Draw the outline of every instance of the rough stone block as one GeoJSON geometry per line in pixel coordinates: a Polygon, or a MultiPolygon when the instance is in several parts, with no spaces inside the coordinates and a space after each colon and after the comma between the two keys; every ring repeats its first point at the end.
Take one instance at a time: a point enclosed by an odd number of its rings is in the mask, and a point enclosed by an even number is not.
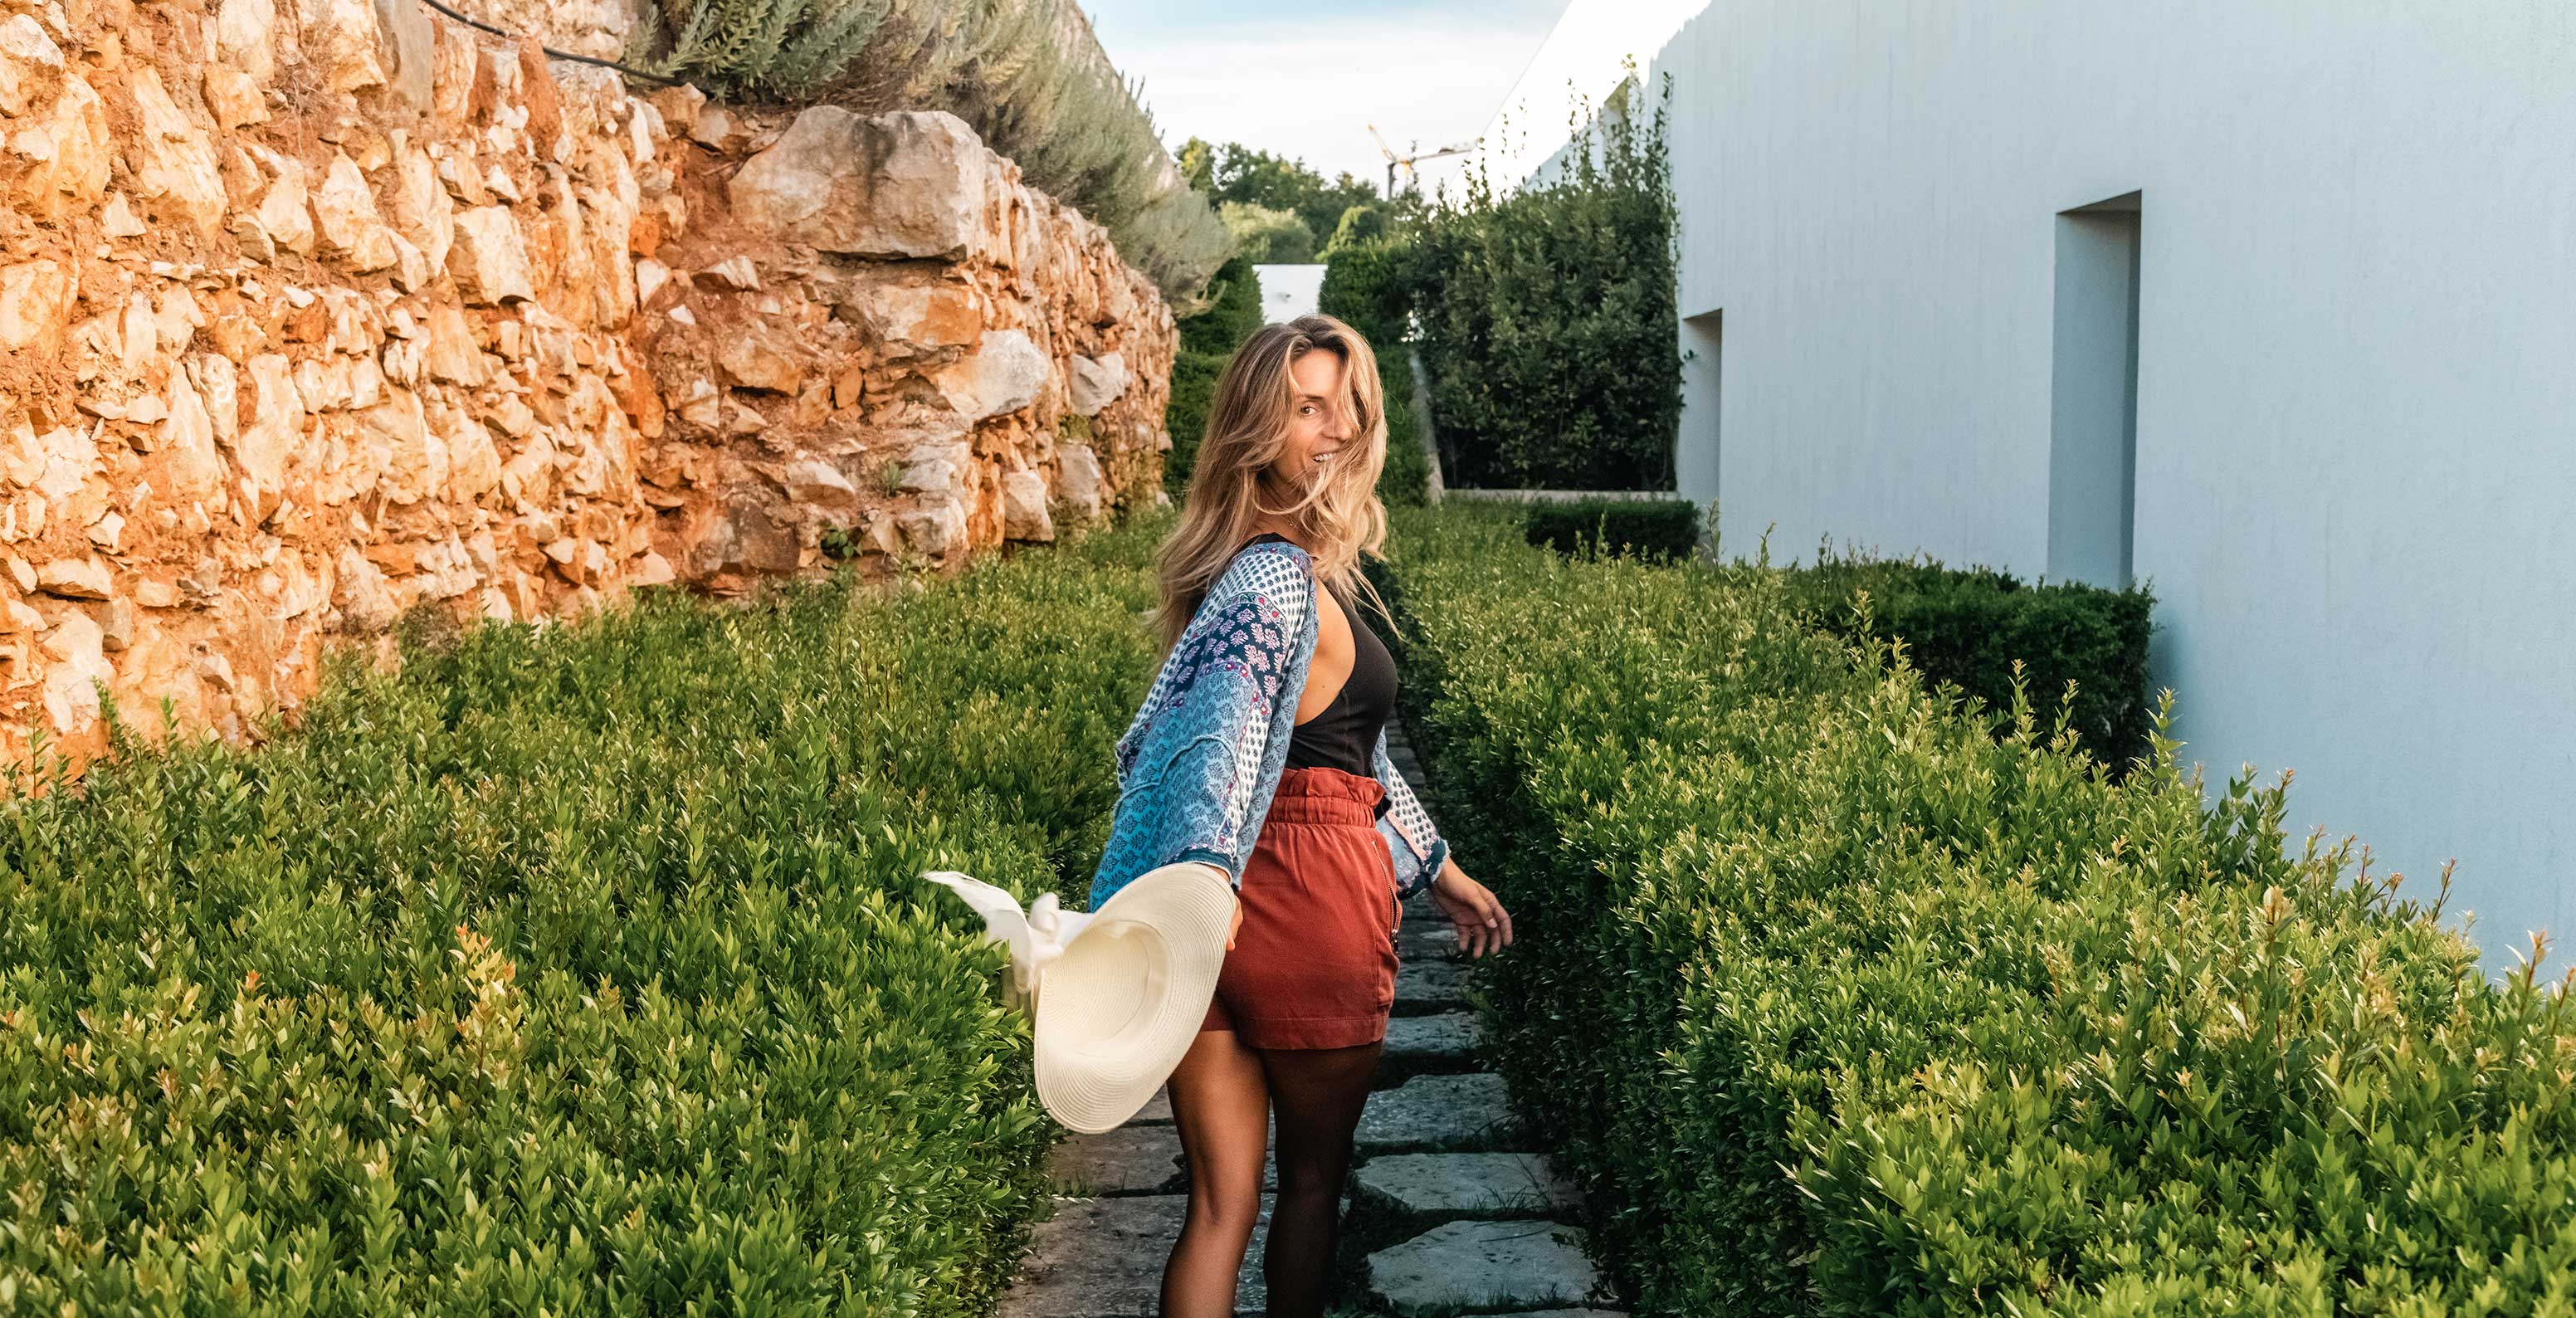
{"type": "Polygon", "coordinates": [[[1397,1088],[1371,1094],[1357,1129],[1356,1142],[1361,1152],[1371,1156],[1394,1152],[1515,1148],[1522,1138],[1509,1110],[1507,1089],[1500,1075],[1480,1074],[1416,1076],[1397,1088]]]}
{"type": "Polygon", "coordinates": [[[1371,1292],[1399,1314],[1437,1308],[1580,1303],[1600,1290],[1598,1276],[1582,1250],[1583,1231],[1556,1223],[1463,1221],[1443,1224],[1406,1243],[1373,1253],[1366,1260],[1371,1292]]]}
{"type": "Polygon", "coordinates": [[[976,245],[984,218],[990,170],[984,145],[963,120],[945,112],[896,112],[869,117],[833,106],[812,106],[800,113],[787,131],[744,164],[727,185],[735,219],[781,238],[831,252],[867,257],[960,258],[976,245]]]}
{"type": "Polygon", "coordinates": [[[1572,1186],[1557,1175],[1547,1155],[1516,1152],[1387,1155],[1371,1159],[1356,1172],[1358,1191],[1404,1213],[1464,1218],[1525,1216],[1574,1212],[1580,1205],[1572,1186]]]}

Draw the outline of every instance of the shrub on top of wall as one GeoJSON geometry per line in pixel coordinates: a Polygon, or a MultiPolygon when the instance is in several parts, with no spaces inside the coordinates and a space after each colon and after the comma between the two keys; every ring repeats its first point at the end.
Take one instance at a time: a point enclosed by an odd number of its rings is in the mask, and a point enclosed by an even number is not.
{"type": "Polygon", "coordinates": [[[1525,541],[1571,554],[1586,546],[1596,546],[1604,553],[1629,553],[1647,561],[1672,562],[1689,558],[1695,553],[1701,532],[1702,510],[1688,501],[1583,499],[1561,502],[1540,502],[1529,505],[1524,516],[1525,541]]]}
{"type": "Polygon", "coordinates": [[[2152,719],[2148,672],[2153,596],[2143,585],[2116,591],[2071,582],[2029,586],[2013,575],[1984,568],[1950,569],[1928,561],[1891,561],[1821,555],[1818,565],[1789,572],[1789,594],[1802,616],[1851,642],[1903,640],[1910,666],[1934,687],[1949,682],[1997,713],[2010,709],[2017,670],[2032,699],[2053,719],[2072,684],[2069,725],[2096,756],[2121,774],[2150,751],[2152,719]],[[1854,602],[1865,592],[1869,600],[1866,624],[1854,602]]]}
{"type": "Polygon", "coordinates": [[[948,0],[648,0],[630,38],[629,62],[648,71],[689,78],[731,97],[755,102],[832,103],[868,113],[896,109],[943,109],[963,117],[993,150],[1019,163],[1028,182],[1074,207],[1109,230],[1125,260],[1154,279],[1168,301],[1185,305],[1233,245],[1210,200],[1182,181],[1134,87],[1121,80],[1073,0],[1018,0],[1007,5],[948,0]]]}
{"type": "Polygon", "coordinates": [[[808,584],[737,609],[660,596],[580,626],[486,628],[414,644],[398,676],[341,668],[293,729],[253,751],[184,740],[160,752],[123,740],[81,780],[0,801],[0,1290],[25,1312],[231,1311],[249,1299],[341,1313],[990,1313],[1047,1189],[1041,1162],[1055,1129],[1033,1101],[1025,1017],[999,1002],[1000,949],[983,945],[981,921],[916,872],[954,866],[1029,896],[1051,888],[1078,902],[1116,796],[1109,748],[1148,675],[1148,533],[1120,529],[910,594],[808,584]]]}
{"type": "Polygon", "coordinates": [[[1513,909],[1521,938],[1477,967],[1496,1064],[1587,1197],[1594,1245],[1638,1313],[1784,1315],[2568,1312],[2576,1288],[2576,1003],[2528,974],[2490,985],[2471,946],[2354,859],[2352,844],[2288,846],[2285,791],[2236,780],[2208,800],[2157,736],[2151,766],[2120,780],[2019,702],[2003,738],[1936,699],[1884,645],[1847,646],[1804,625],[1786,575],[1760,566],[1655,568],[1627,559],[1566,559],[1521,545],[1508,518],[1400,515],[1388,564],[1407,634],[1407,723],[1432,769],[1431,800],[1466,865],[1513,909]]]}

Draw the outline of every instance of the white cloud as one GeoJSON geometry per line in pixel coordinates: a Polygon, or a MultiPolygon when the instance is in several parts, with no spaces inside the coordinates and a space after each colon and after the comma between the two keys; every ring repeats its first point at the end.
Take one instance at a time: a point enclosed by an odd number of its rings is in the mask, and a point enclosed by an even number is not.
{"type": "MultiPolygon", "coordinates": [[[[1112,59],[1128,76],[1142,76],[1144,95],[1168,144],[1175,149],[1193,135],[1217,142],[1234,141],[1304,161],[1328,178],[1344,170],[1383,184],[1385,161],[1367,132],[1373,122],[1399,154],[1468,142],[1480,133],[1547,32],[1545,23],[1479,24],[1414,18],[1403,20],[1344,19],[1327,25],[1229,25],[1220,31],[1125,30],[1135,25],[1103,23],[1099,34],[1112,59]]],[[[1424,166],[1425,183],[1454,174],[1455,158],[1424,166]]]]}

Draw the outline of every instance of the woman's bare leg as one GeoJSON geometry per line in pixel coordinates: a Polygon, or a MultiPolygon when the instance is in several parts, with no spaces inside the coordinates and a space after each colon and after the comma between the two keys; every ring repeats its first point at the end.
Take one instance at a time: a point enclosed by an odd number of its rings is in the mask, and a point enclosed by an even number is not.
{"type": "Polygon", "coordinates": [[[1186,1217],[1162,1277],[1160,1314],[1165,1318],[1233,1318],[1237,1276],[1259,1213],[1260,1180],[1267,1147],[1269,1095],[1261,1060],[1232,1030],[1202,1031],[1168,1081],[1171,1104],[1190,1174],[1186,1217]]]}
{"type": "Polygon", "coordinates": [[[1278,1186],[1265,1250],[1264,1273],[1270,1318],[1320,1318],[1331,1281],[1337,1244],[1340,1198],[1353,1152],[1355,1130],[1374,1079],[1383,1045],[1374,1043],[1333,1049],[1264,1050],[1260,1051],[1276,1113],[1278,1186]]]}

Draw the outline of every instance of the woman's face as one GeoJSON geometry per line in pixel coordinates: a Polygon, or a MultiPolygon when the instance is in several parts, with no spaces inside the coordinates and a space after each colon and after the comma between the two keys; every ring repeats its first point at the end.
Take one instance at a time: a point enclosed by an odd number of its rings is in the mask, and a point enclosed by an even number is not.
{"type": "Polygon", "coordinates": [[[1356,410],[1347,379],[1347,367],[1339,353],[1320,349],[1306,352],[1291,364],[1290,374],[1294,390],[1286,441],[1270,469],[1277,478],[1300,488],[1314,485],[1331,463],[1359,455],[1348,448],[1356,433],[1356,410]]]}

